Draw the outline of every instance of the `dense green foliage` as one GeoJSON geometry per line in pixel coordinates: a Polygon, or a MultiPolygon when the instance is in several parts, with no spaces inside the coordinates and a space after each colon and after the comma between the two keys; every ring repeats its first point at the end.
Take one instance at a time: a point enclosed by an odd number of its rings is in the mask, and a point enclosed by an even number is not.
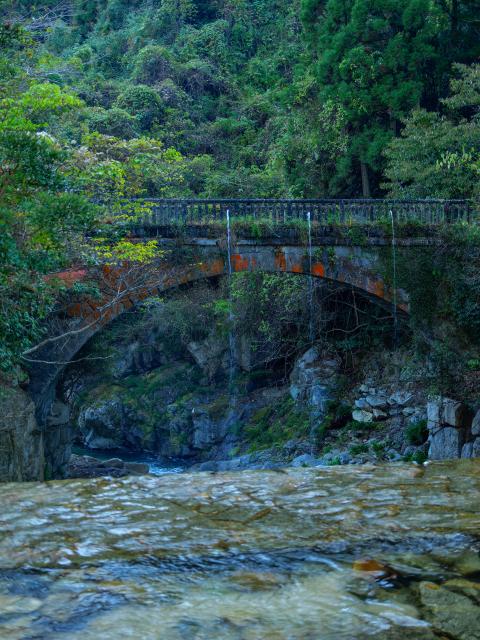
{"type": "MultiPolygon", "coordinates": [[[[416,136],[423,133],[428,141],[440,135],[446,147],[452,135],[447,123],[462,127],[461,119],[471,117],[460,104],[449,102],[450,81],[469,72],[457,64],[472,65],[479,57],[480,1],[474,0],[244,0],[236,1],[163,0],[153,3],[142,0],[76,0],[67,7],[44,0],[29,14],[29,3],[13,0],[5,3],[4,16],[21,16],[39,41],[49,81],[74,91],[85,103],[83,110],[61,128],[79,143],[87,131],[128,139],[145,136],[184,154],[186,169],[184,182],[165,192],[170,195],[259,196],[381,195],[383,187],[396,193],[409,159],[407,145],[400,149],[395,143],[404,127],[411,147],[417,146],[416,136]]],[[[462,184],[445,184],[444,173],[462,171],[447,159],[439,176],[411,192],[436,196],[471,195],[461,191],[462,184]]],[[[412,159],[409,170],[414,176],[418,163],[432,160],[424,156],[412,159]]],[[[467,145],[478,152],[478,136],[474,135],[467,145]]],[[[464,184],[470,180],[471,168],[465,167],[464,184]]],[[[463,143],[457,139],[457,152],[463,143]]]]}
{"type": "Polygon", "coordinates": [[[303,0],[303,20],[317,60],[314,68],[322,100],[332,99],[344,109],[349,139],[346,152],[339,163],[335,177],[336,183],[349,192],[356,192],[361,178],[364,195],[368,196],[377,189],[384,167],[384,151],[389,142],[398,135],[399,126],[414,108],[423,107],[428,110],[436,110],[441,106],[440,99],[447,95],[453,62],[472,63],[479,54],[478,19],[479,3],[472,0],[303,0]]]}
{"type": "MultiPolygon", "coordinates": [[[[294,196],[298,197],[378,195],[461,197],[478,195],[480,135],[479,113],[480,0],[157,0],[74,0],[70,2],[9,0],[0,7],[0,304],[1,368],[8,371],[40,336],[42,320],[58,298],[58,286],[47,275],[81,261],[134,257],[134,249],[122,240],[122,228],[111,230],[109,214],[125,210],[131,196],[294,196]],[[85,232],[94,230],[103,240],[94,250],[84,242],[85,232]]],[[[281,324],[269,328],[272,343],[281,324]]]]}
{"type": "Polygon", "coordinates": [[[181,181],[181,156],[177,152],[164,150],[160,143],[143,138],[127,142],[97,134],[85,135],[81,148],[69,141],[66,134],[72,118],[78,117],[84,107],[83,101],[69,89],[47,79],[48,66],[40,49],[22,27],[6,25],[0,29],[2,48],[0,59],[0,318],[0,370],[11,375],[18,361],[39,338],[44,330],[43,321],[55,304],[60,304],[67,293],[61,282],[49,276],[80,261],[84,264],[107,258],[111,261],[123,256],[135,261],[149,257],[149,244],[137,248],[122,237],[126,228],[125,221],[135,214],[135,204],[125,211],[125,199],[156,187],[161,191],[173,182],[181,181]],[[116,225],[108,225],[113,207],[125,212],[116,225]],[[86,242],[87,232],[97,233],[98,242],[94,244],[86,242]],[[92,204],[101,199],[103,206],[92,204]]]}

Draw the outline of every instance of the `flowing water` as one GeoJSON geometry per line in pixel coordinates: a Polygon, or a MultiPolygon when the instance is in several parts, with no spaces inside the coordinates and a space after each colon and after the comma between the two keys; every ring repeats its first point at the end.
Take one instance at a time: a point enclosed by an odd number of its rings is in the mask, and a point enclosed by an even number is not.
{"type": "Polygon", "coordinates": [[[184,469],[179,462],[167,459],[161,459],[155,455],[142,452],[133,452],[120,449],[99,450],[78,446],[73,447],[73,453],[77,455],[93,457],[105,461],[114,458],[118,458],[126,462],[131,462],[148,464],[149,468],[149,473],[156,476],[172,473],[181,473],[184,469]]]}
{"type": "Polygon", "coordinates": [[[423,467],[408,464],[212,474],[205,473],[21,484],[0,485],[0,638],[11,640],[260,640],[365,640],[370,637],[385,640],[479,639],[480,635],[480,537],[480,460],[436,463],[423,467]]]}

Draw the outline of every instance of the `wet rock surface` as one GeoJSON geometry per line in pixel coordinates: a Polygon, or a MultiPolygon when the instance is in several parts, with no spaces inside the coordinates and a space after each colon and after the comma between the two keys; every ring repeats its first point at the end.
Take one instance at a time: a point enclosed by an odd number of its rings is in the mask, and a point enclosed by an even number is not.
{"type": "Polygon", "coordinates": [[[434,460],[445,459],[478,457],[480,453],[480,411],[474,414],[471,409],[461,402],[448,398],[437,398],[430,401],[427,406],[429,439],[429,457],[434,460]]]}
{"type": "Polygon", "coordinates": [[[72,454],[69,461],[66,474],[68,478],[92,478],[106,476],[114,478],[119,478],[131,475],[144,475],[149,473],[149,465],[145,463],[131,462],[116,458],[102,460],[91,456],[72,454]]]}
{"type": "Polygon", "coordinates": [[[421,582],[419,588],[421,601],[426,610],[426,615],[436,629],[458,640],[480,640],[480,584],[462,580],[451,580],[442,585],[430,582],[421,582]]]}
{"type": "Polygon", "coordinates": [[[18,388],[12,388],[0,387],[0,482],[11,481],[27,481],[44,479],[44,456],[43,433],[37,422],[35,415],[35,407],[32,401],[24,391],[18,388]]]}

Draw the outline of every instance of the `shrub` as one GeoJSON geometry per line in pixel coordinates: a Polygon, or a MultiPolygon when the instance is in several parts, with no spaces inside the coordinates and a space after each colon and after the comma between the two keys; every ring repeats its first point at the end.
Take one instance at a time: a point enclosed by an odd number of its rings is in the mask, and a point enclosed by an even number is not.
{"type": "Polygon", "coordinates": [[[420,420],[412,422],[406,427],[405,434],[406,439],[409,444],[414,445],[420,445],[427,441],[428,433],[427,424],[426,420],[420,420]]]}
{"type": "Polygon", "coordinates": [[[164,103],[155,90],[148,86],[144,85],[136,85],[129,88],[119,95],[114,106],[124,110],[137,119],[140,127],[143,131],[148,131],[156,124],[160,124],[164,116],[164,103]]]}
{"type": "Polygon", "coordinates": [[[123,109],[116,107],[108,110],[98,107],[90,110],[88,116],[88,122],[90,131],[113,136],[124,139],[130,139],[136,136],[138,124],[137,119],[123,109]]]}
{"type": "Polygon", "coordinates": [[[357,444],[352,446],[349,451],[352,456],[368,453],[369,447],[367,444],[357,444]]]}
{"type": "Polygon", "coordinates": [[[147,85],[152,85],[165,79],[171,77],[174,71],[173,67],[172,56],[166,48],[158,45],[148,45],[140,50],[135,58],[133,76],[137,82],[147,85]]]}

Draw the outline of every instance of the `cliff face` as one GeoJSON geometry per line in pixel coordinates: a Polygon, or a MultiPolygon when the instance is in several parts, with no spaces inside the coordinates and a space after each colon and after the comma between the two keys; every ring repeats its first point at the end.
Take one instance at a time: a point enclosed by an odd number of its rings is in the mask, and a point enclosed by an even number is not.
{"type": "Polygon", "coordinates": [[[18,388],[0,388],[0,481],[32,481],[44,479],[44,447],[42,430],[38,426],[35,416],[35,407],[33,402],[25,392],[18,388]]]}

